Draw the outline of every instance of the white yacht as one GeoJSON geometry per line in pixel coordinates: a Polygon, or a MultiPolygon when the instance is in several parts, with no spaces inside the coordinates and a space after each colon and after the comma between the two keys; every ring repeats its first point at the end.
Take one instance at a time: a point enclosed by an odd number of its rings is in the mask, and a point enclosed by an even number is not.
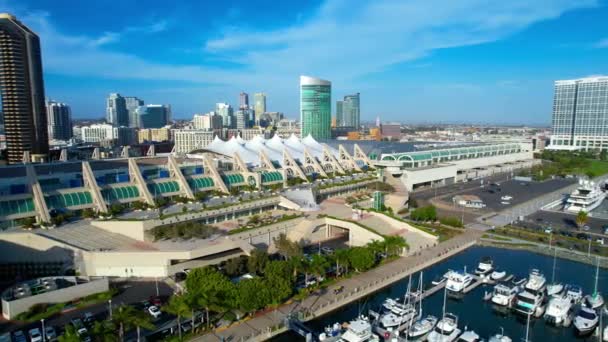
{"type": "Polygon", "coordinates": [[[529,291],[535,294],[543,293],[545,289],[546,285],[546,279],[544,275],[537,269],[532,269],[532,271],[530,272],[528,280],[525,285],[525,290],[529,291]]]}
{"type": "Polygon", "coordinates": [[[565,295],[572,303],[576,304],[580,303],[583,298],[583,294],[582,289],[580,286],[576,285],[567,285],[566,288],[565,295]]]}
{"type": "Polygon", "coordinates": [[[447,281],[449,277],[453,271],[449,270],[444,275],[433,280],[432,280],[431,284],[434,286],[440,285],[441,284],[447,281]]]}
{"type": "Polygon", "coordinates": [[[595,310],[583,306],[574,319],[574,325],[576,329],[579,334],[586,334],[592,332],[597,326],[599,321],[599,317],[595,310]]]}
{"type": "Polygon", "coordinates": [[[561,283],[552,283],[546,286],[548,287],[546,288],[548,297],[549,296],[556,296],[561,294],[564,289],[564,285],[561,283]]]}
{"type": "Polygon", "coordinates": [[[578,186],[570,195],[566,202],[565,210],[571,212],[577,212],[582,211],[589,212],[596,208],[601,204],[605,197],[605,194],[595,182],[581,179],[578,186]]]}
{"type": "Polygon", "coordinates": [[[406,304],[396,303],[389,312],[382,314],[379,320],[383,328],[388,329],[392,328],[396,328],[404,324],[408,324],[409,323],[417,318],[417,311],[412,305],[406,304]]]}
{"type": "Polygon", "coordinates": [[[490,276],[491,280],[496,281],[498,281],[506,277],[507,275],[506,271],[499,269],[495,269],[491,274],[490,276]]]}
{"type": "Polygon", "coordinates": [[[482,341],[482,340],[478,334],[471,330],[470,331],[466,331],[458,338],[458,342],[478,342],[482,341]]]}
{"type": "Polygon", "coordinates": [[[556,326],[568,326],[570,323],[570,319],[572,312],[573,308],[573,304],[570,299],[565,296],[553,296],[550,300],[546,310],[544,316],[547,322],[556,326]]]}
{"type": "Polygon", "coordinates": [[[351,342],[378,342],[380,341],[379,337],[372,332],[372,327],[367,317],[361,316],[355,320],[351,321],[346,331],[340,336],[340,341],[351,342]]]}
{"type": "Polygon", "coordinates": [[[498,284],[494,287],[491,299],[493,303],[497,305],[510,307],[512,304],[516,296],[522,289],[516,285],[498,284]]]}
{"type": "Polygon", "coordinates": [[[509,337],[504,335],[504,331],[500,333],[492,336],[488,339],[488,342],[512,342],[512,339],[509,337]]]}
{"type": "Polygon", "coordinates": [[[479,263],[475,271],[475,275],[476,274],[483,277],[487,276],[492,273],[494,269],[493,264],[493,260],[489,257],[484,257],[479,263]]]}
{"type": "Polygon", "coordinates": [[[436,325],[438,320],[435,316],[430,315],[415,322],[411,327],[408,332],[408,336],[411,338],[417,338],[421,339],[433,330],[436,325]]]}
{"type": "Polygon", "coordinates": [[[449,276],[446,285],[446,289],[449,291],[458,293],[463,292],[466,287],[474,280],[472,275],[464,272],[452,271],[449,276]]]}
{"type": "Polygon", "coordinates": [[[333,325],[329,326],[326,327],[322,333],[318,336],[319,341],[323,342],[327,342],[334,341],[338,340],[340,336],[342,333],[342,326],[338,323],[334,323],[333,325]]]}
{"type": "Polygon", "coordinates": [[[446,313],[442,319],[438,322],[435,328],[428,336],[427,341],[430,342],[451,342],[455,341],[458,337],[462,331],[458,327],[458,317],[455,315],[450,313],[446,313]]]}

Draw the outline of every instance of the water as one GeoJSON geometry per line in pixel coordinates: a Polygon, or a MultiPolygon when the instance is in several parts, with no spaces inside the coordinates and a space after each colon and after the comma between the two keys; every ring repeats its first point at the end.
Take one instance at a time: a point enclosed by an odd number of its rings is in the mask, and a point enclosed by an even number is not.
{"type": "MultiPolygon", "coordinates": [[[[512,313],[501,314],[494,310],[491,302],[484,302],[482,298],[485,291],[491,291],[492,285],[483,285],[468,293],[460,300],[448,298],[446,311],[459,315],[459,326],[462,330],[466,326],[486,338],[500,331],[500,327],[504,328],[505,334],[515,341],[521,341],[525,336],[526,325],[525,318],[521,318],[512,313]]],[[[474,247],[424,271],[424,283],[428,284],[437,276],[444,274],[449,269],[462,270],[465,265],[472,273],[482,257],[489,256],[493,258],[495,266],[519,277],[526,276],[533,267],[542,271],[550,283],[554,258],[529,252],[506,250],[488,247],[474,247]]],[[[322,331],[323,327],[338,322],[346,322],[357,316],[360,312],[366,314],[369,309],[378,309],[386,297],[402,297],[407,288],[408,280],[407,278],[358,302],[353,303],[307,324],[317,332],[322,331]]],[[[569,284],[581,285],[586,295],[593,291],[595,272],[595,267],[558,258],[556,268],[556,280],[569,284]]],[[[546,324],[544,320],[531,318],[529,341],[598,341],[597,337],[590,336],[586,338],[575,336],[574,328],[556,328],[546,324]]],[[[442,316],[443,290],[423,301],[423,315],[432,314],[438,317],[442,316]]],[[[602,294],[608,294],[608,274],[606,270],[599,269],[599,288],[602,294]]],[[[287,341],[302,340],[304,339],[290,332],[277,337],[274,341],[287,341]]],[[[418,274],[412,279],[413,289],[417,283],[418,274]]],[[[608,320],[604,320],[604,325],[608,324],[608,320]]]]}

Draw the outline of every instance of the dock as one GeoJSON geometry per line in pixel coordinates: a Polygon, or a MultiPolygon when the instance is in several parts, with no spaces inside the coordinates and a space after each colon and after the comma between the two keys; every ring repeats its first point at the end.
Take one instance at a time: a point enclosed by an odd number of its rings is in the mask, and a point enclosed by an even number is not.
{"type": "Polygon", "coordinates": [[[484,284],[484,279],[478,276],[474,276],[476,275],[473,276],[474,280],[471,284],[463,289],[463,293],[466,294],[483,284],[484,284]]]}

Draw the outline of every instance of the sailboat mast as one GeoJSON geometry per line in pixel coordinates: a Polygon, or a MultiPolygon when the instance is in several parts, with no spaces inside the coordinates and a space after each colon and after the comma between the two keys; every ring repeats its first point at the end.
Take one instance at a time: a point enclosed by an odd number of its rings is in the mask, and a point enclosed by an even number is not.
{"type": "Polygon", "coordinates": [[[599,269],[599,258],[600,257],[596,256],[596,269],[595,282],[594,291],[594,295],[596,295],[598,290],[597,288],[598,288],[599,269]]]}
{"type": "Polygon", "coordinates": [[[552,276],[551,283],[554,284],[555,280],[555,276],[556,260],[556,248],[554,248],[554,256],[553,263],[552,276]]]}
{"type": "Polygon", "coordinates": [[[445,318],[446,306],[447,289],[447,288],[448,287],[444,286],[444,292],[443,309],[443,313],[442,317],[445,318]]]}
{"type": "Polygon", "coordinates": [[[420,281],[419,288],[420,286],[419,293],[419,313],[420,319],[422,316],[422,309],[423,291],[423,272],[421,271],[420,277],[420,281]]]}

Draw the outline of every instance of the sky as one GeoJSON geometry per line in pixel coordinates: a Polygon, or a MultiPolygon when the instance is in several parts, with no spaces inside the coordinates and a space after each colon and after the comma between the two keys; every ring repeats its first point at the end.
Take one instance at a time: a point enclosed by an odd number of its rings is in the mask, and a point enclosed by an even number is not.
{"type": "Polygon", "coordinates": [[[240,91],[267,93],[267,110],[284,112],[290,118],[299,118],[299,75],[308,75],[332,81],[332,103],[350,93],[361,92],[361,120],[399,121],[406,123],[457,123],[550,124],[554,81],[608,73],[608,0],[502,0],[373,0],[328,0],[166,1],[0,0],[0,11],[11,12],[41,37],[46,97],[70,104],[75,118],[102,118],[105,114],[105,99],[110,92],[142,98],[147,103],[171,104],[174,118],[191,118],[193,114],[212,111],[217,101],[237,105],[240,91]]]}

